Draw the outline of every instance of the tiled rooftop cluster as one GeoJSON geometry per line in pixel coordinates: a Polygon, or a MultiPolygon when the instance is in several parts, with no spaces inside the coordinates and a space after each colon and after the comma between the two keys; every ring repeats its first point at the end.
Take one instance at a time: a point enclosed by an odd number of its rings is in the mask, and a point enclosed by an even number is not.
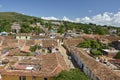
{"type": "Polygon", "coordinates": [[[82,38],[76,38],[74,39],[65,39],[64,42],[66,44],[69,46],[75,46],[79,44],[81,42],[85,40],[82,38]]]}
{"type": "Polygon", "coordinates": [[[0,37],[1,44],[2,48],[10,47],[11,48],[21,47],[26,45],[29,46],[36,44],[42,44],[43,47],[51,47],[59,45],[57,43],[57,39],[52,39],[48,38],[42,39],[41,37],[39,41],[38,39],[32,40],[27,40],[27,41],[23,39],[19,40],[16,40],[16,39],[12,37],[6,38],[6,36],[4,37],[0,37]]]}
{"type": "Polygon", "coordinates": [[[116,75],[118,74],[116,73],[110,69],[106,66],[102,64],[97,62],[92,58],[90,56],[86,55],[87,53],[83,51],[83,50],[78,48],[74,48],[73,54],[74,52],[75,56],[76,54],[77,56],[83,63],[84,64],[86,65],[91,72],[99,78],[99,80],[119,80],[120,79],[120,75],[116,75]]]}
{"type": "Polygon", "coordinates": [[[31,76],[30,75],[34,76],[32,75],[37,76],[52,76],[57,74],[62,70],[67,70],[67,68],[66,64],[64,60],[60,54],[61,53],[55,53],[46,55],[41,55],[34,57],[25,57],[18,61],[14,64],[12,64],[14,65],[10,64],[7,66],[5,68],[1,73],[1,74],[6,75],[20,75],[20,76],[24,75],[25,77],[25,75],[29,76],[27,75],[31,76]]]}
{"type": "Polygon", "coordinates": [[[39,39],[32,39],[28,40],[24,39],[16,39],[12,37],[7,38],[7,36],[3,36],[5,37],[0,37],[0,43],[1,53],[2,57],[1,55],[2,60],[1,58],[2,63],[4,62],[3,66],[4,67],[0,68],[1,75],[11,75],[15,76],[13,75],[22,76],[36,76],[45,77],[49,76],[48,77],[56,75],[62,71],[63,70],[67,70],[68,68],[63,58],[63,57],[59,51],[57,52],[46,54],[42,54],[42,53],[37,55],[27,56],[23,55],[21,56],[17,55],[18,53],[23,54],[29,53],[31,52],[30,50],[30,46],[37,45],[38,45],[45,49],[46,47],[46,49],[51,48],[56,48],[57,45],[58,47],[58,41],[59,43],[58,39],[43,38],[39,39]]]}

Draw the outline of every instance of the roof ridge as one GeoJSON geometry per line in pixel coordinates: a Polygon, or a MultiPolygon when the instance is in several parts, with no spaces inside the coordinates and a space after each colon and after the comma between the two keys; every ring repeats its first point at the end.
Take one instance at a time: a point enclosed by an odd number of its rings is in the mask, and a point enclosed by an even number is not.
{"type": "Polygon", "coordinates": [[[63,69],[63,68],[60,64],[58,60],[57,54],[55,52],[55,54],[57,61],[57,65],[55,69],[50,73],[52,73],[59,67],[63,69]]]}
{"type": "Polygon", "coordinates": [[[54,73],[58,68],[59,66],[63,71],[63,67],[59,64],[57,64],[56,68],[50,73],[54,73]]]}

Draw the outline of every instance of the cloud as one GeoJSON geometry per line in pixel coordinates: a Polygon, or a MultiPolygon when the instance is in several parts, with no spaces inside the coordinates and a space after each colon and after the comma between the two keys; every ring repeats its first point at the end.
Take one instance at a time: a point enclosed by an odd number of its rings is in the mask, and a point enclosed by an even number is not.
{"type": "Polygon", "coordinates": [[[57,18],[53,16],[49,17],[41,17],[42,19],[49,20],[60,20],[73,22],[73,21],[69,19],[69,18],[65,16],[61,19],[57,18]]]}
{"type": "Polygon", "coordinates": [[[42,19],[49,20],[61,20],[55,17],[51,16],[52,17],[41,17],[42,19]]]}
{"type": "Polygon", "coordinates": [[[86,16],[87,17],[82,18],[81,21],[81,22],[85,23],[89,23],[92,22],[90,18],[86,16]]]}
{"type": "Polygon", "coordinates": [[[49,20],[60,20],[73,22],[80,23],[78,22],[85,23],[93,23],[99,25],[107,25],[120,27],[120,11],[119,11],[116,13],[105,12],[102,14],[98,14],[94,16],[88,17],[88,16],[81,18],[76,18],[73,20],[72,20],[65,16],[61,19],[57,18],[52,16],[53,17],[42,17],[42,19],[49,20]]]}
{"type": "Polygon", "coordinates": [[[75,21],[75,22],[79,23],[81,21],[80,18],[76,18],[75,21]]]}
{"type": "Polygon", "coordinates": [[[70,20],[68,17],[64,16],[62,20],[64,21],[68,21],[73,22],[73,20],[70,20]]]}
{"type": "Polygon", "coordinates": [[[102,14],[98,14],[94,16],[90,17],[86,17],[82,18],[81,22],[84,23],[94,23],[100,25],[105,25],[118,26],[120,27],[120,12],[114,13],[105,12],[102,14]]]}

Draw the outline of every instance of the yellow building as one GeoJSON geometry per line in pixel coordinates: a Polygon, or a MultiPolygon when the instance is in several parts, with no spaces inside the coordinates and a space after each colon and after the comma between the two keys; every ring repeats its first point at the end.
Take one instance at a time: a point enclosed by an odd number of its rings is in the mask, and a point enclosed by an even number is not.
{"type": "Polygon", "coordinates": [[[31,36],[30,38],[30,34],[24,33],[20,33],[22,34],[17,34],[16,37],[17,40],[30,40],[31,36]]]}
{"type": "Polygon", "coordinates": [[[2,80],[54,80],[53,77],[49,77],[51,76],[48,77],[38,76],[34,76],[30,75],[32,76],[27,76],[15,75],[11,75],[7,74],[9,75],[2,75],[2,80]]]}

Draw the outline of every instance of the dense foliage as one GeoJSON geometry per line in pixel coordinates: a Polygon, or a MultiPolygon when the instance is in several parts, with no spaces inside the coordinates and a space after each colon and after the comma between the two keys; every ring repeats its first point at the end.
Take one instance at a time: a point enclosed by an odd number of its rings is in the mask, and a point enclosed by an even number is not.
{"type": "Polygon", "coordinates": [[[10,32],[11,30],[11,26],[10,28],[11,24],[9,21],[5,20],[0,20],[0,32],[5,31],[10,32]]]}
{"type": "Polygon", "coordinates": [[[69,71],[63,71],[56,76],[54,80],[90,80],[86,77],[88,76],[85,76],[83,72],[82,72],[78,69],[72,69],[69,71]]]}
{"type": "Polygon", "coordinates": [[[93,55],[102,55],[102,52],[100,50],[96,49],[92,49],[91,51],[90,49],[90,53],[93,55]]]}
{"type": "Polygon", "coordinates": [[[33,31],[37,33],[42,32],[44,32],[39,28],[41,27],[37,27],[37,26],[33,28],[29,26],[31,25],[29,24],[34,24],[38,22],[40,22],[42,26],[43,24],[44,26],[44,20],[41,19],[36,17],[30,16],[25,15],[13,12],[0,12],[0,32],[6,31],[7,32],[11,32],[11,24],[12,26],[13,22],[17,22],[22,25],[20,25],[21,27],[21,32],[24,33],[29,33],[33,31]]]}
{"type": "Polygon", "coordinates": [[[31,16],[28,16],[23,14],[12,12],[0,12],[0,20],[6,20],[10,22],[24,22],[28,21],[32,23],[36,22],[37,21],[41,19],[31,16]]]}
{"type": "Polygon", "coordinates": [[[38,45],[33,45],[35,46],[31,46],[30,49],[31,52],[35,52],[38,48],[38,45]]]}
{"type": "Polygon", "coordinates": [[[120,52],[118,52],[116,56],[113,58],[120,59],[120,52]]]}
{"type": "Polygon", "coordinates": [[[26,22],[27,23],[23,23],[21,26],[21,32],[26,33],[30,33],[32,29],[32,27],[30,27],[30,24],[26,22]]]}
{"type": "MultiPolygon", "coordinates": [[[[110,26],[105,26],[107,25],[103,26],[102,26],[90,23],[90,24],[74,23],[70,22],[64,22],[64,27],[65,30],[63,31],[71,30],[75,30],[77,32],[89,34],[98,34],[103,35],[108,34],[110,29],[114,29],[114,27],[110,26]]],[[[63,28],[63,27],[59,27],[62,28],[63,28]]]]}
{"type": "Polygon", "coordinates": [[[108,49],[109,47],[109,45],[105,45],[99,42],[100,41],[92,40],[87,40],[83,42],[82,42],[77,45],[77,47],[87,48],[91,48],[90,53],[93,55],[102,55],[102,49],[108,49]]]}
{"type": "Polygon", "coordinates": [[[101,47],[101,43],[98,42],[94,40],[87,40],[83,42],[78,44],[78,47],[87,48],[100,48],[101,47]]]}

